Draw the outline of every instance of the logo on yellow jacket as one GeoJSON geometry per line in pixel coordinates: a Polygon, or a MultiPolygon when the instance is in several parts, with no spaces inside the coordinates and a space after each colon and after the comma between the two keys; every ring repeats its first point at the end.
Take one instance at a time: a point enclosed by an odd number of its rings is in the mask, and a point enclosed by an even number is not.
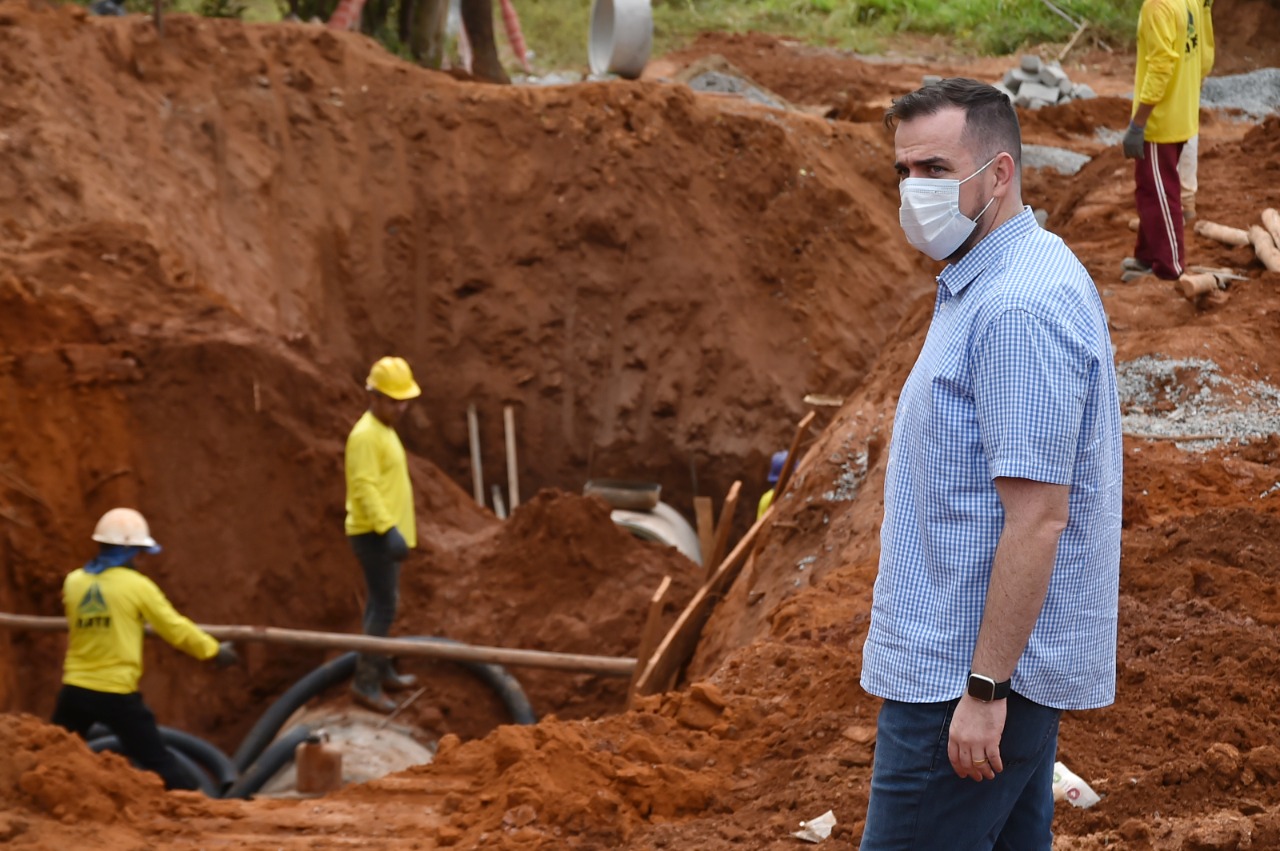
{"type": "Polygon", "coordinates": [[[77,608],[77,628],[98,627],[110,627],[110,622],[109,610],[101,591],[98,583],[94,582],[85,593],[77,608]]]}

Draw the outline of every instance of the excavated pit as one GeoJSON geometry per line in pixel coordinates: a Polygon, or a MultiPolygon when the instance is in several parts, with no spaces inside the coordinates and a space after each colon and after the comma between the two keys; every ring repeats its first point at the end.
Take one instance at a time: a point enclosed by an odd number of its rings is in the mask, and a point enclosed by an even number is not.
{"type": "MultiPolygon", "coordinates": [[[[0,770],[0,838],[18,847],[207,847],[212,836],[245,848],[302,848],[330,840],[388,847],[597,848],[793,848],[797,821],[834,809],[837,841],[855,845],[866,800],[877,706],[856,684],[877,554],[883,464],[894,400],[928,324],[934,271],[899,238],[891,140],[877,116],[926,72],[998,78],[1011,60],[954,57],[874,63],[755,36],[705,36],[671,65],[716,52],[791,103],[822,105],[853,121],[773,110],[655,80],[539,89],[482,87],[401,64],[364,39],[301,25],[259,25],[171,16],[161,41],[144,17],[109,20],[3,0],[0,24],[0,610],[55,616],[61,577],[91,553],[88,530],[106,507],[132,503],[147,513],[167,552],[147,567],[181,610],[198,620],[357,632],[363,584],[342,535],[341,441],[362,408],[361,380],[370,361],[392,351],[411,360],[426,391],[403,427],[419,508],[421,546],[405,567],[397,632],[532,649],[633,655],[653,588],[673,576],[668,626],[701,580],[692,562],[615,529],[602,502],[574,495],[589,477],[662,481],[664,498],[692,519],[691,499],[745,481],[736,529],[745,530],[772,451],[788,443],[809,392],[846,398],[843,407],[819,409],[793,489],[759,540],[754,560],[715,610],[679,690],[623,711],[625,680],[517,669],[542,723],[507,727],[500,701],[453,665],[406,661],[429,688],[402,716],[441,747],[434,763],[302,804],[214,801],[174,792],[44,725],[56,693],[64,640],[56,634],[0,632],[0,738],[10,758],[0,770]],[[501,407],[516,408],[523,506],[504,524],[470,499],[467,405],[480,410],[488,481],[503,484],[501,407]]],[[[1054,848],[1257,848],[1280,844],[1280,752],[1274,748],[1280,536],[1280,439],[1260,427],[1253,438],[1193,443],[1127,438],[1119,699],[1113,708],[1064,717],[1060,758],[1105,797],[1093,810],[1060,809],[1054,848]]],[[[1092,156],[1077,176],[1029,170],[1023,192],[1086,263],[1105,298],[1119,361],[1213,359],[1218,378],[1255,396],[1280,383],[1280,281],[1249,254],[1188,234],[1194,263],[1232,266],[1248,276],[1213,303],[1193,305],[1153,278],[1120,285],[1118,263],[1131,249],[1131,167],[1095,133],[1125,121],[1132,60],[1095,49],[1067,68],[1104,97],[1023,115],[1025,140],[1092,156]]],[[[232,750],[271,699],[326,656],[316,651],[250,645],[243,666],[220,674],[151,641],[142,690],[162,721],[232,750]]],[[[1209,112],[1201,139],[1200,215],[1239,227],[1280,202],[1280,117],[1254,122],[1209,112]]],[[[1280,63],[1279,30],[1266,2],[1218,0],[1220,67],[1231,72],[1280,63]]],[[[1176,422],[1186,397],[1173,393],[1125,410],[1176,422]]],[[[1179,383],[1207,382],[1204,372],[1182,368],[1179,383]]]]}

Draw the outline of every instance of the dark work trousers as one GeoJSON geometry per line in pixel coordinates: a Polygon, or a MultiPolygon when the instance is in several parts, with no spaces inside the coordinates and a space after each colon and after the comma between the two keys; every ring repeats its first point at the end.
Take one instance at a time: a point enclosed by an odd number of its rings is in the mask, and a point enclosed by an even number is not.
{"type": "Polygon", "coordinates": [[[1184,224],[1178,163],[1184,143],[1162,143],[1144,142],[1144,159],[1135,159],[1135,199],[1139,222],[1134,258],[1149,266],[1159,279],[1178,280],[1185,268],[1184,224]]]}
{"type": "MultiPolygon", "coordinates": [[[[399,574],[404,552],[395,548],[387,536],[371,532],[348,537],[352,548],[363,569],[366,581],[367,598],[363,619],[363,630],[366,635],[382,637],[388,636],[397,611],[399,574]]],[[[356,678],[360,683],[362,674],[377,682],[391,671],[390,658],[376,654],[361,654],[357,664],[356,678]]]]}
{"type": "Polygon", "coordinates": [[[59,693],[51,722],[87,739],[90,728],[96,723],[101,723],[113,732],[119,740],[122,753],[140,767],[158,774],[164,782],[166,789],[193,789],[197,787],[164,744],[153,713],[145,704],[140,693],[122,694],[102,692],[64,684],[59,693]]]}

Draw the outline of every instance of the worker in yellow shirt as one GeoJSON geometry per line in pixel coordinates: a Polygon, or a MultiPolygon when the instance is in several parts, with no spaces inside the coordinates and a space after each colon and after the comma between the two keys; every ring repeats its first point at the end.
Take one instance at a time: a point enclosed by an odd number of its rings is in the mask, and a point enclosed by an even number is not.
{"type": "Polygon", "coordinates": [[[775,493],[775,487],[778,482],[788,454],[786,450],[781,450],[774,453],[771,458],[771,466],[767,478],[767,482],[771,487],[762,496],[758,503],[757,520],[762,517],[772,504],[775,493]]]}
{"type": "MultiPolygon", "coordinates": [[[[345,532],[366,577],[367,597],[362,628],[366,635],[387,637],[396,613],[400,564],[416,544],[416,525],[413,497],[405,450],[394,427],[408,407],[408,403],[422,393],[405,359],[385,356],[374,364],[365,383],[370,405],[351,430],[345,447],[346,507],[345,532]]],[[[397,706],[382,689],[405,689],[417,684],[414,676],[397,674],[389,657],[373,654],[360,654],[351,688],[358,703],[377,711],[390,712],[397,706]]]]}
{"type": "Polygon", "coordinates": [[[101,517],[91,538],[99,544],[99,554],[64,579],[62,597],[70,631],[62,684],[51,721],[86,739],[93,724],[102,723],[117,736],[124,754],[142,768],[159,774],[167,788],[196,789],[163,741],[154,716],[137,689],[142,670],[144,623],[174,647],[201,660],[214,659],[220,667],[234,663],[237,657],[229,641],[222,644],[177,612],[157,585],[133,565],[139,554],[160,552],[143,515],[131,508],[114,508],[101,517]]]}
{"type": "Polygon", "coordinates": [[[1212,0],[1144,0],[1140,13],[1137,35],[1137,58],[1131,121],[1121,143],[1126,157],[1135,160],[1135,196],[1139,226],[1134,256],[1123,261],[1122,278],[1149,273],[1166,280],[1178,280],[1185,268],[1185,248],[1181,182],[1178,168],[1183,146],[1199,133],[1200,92],[1203,79],[1210,73],[1214,60],[1214,40],[1211,14],[1212,0]]]}

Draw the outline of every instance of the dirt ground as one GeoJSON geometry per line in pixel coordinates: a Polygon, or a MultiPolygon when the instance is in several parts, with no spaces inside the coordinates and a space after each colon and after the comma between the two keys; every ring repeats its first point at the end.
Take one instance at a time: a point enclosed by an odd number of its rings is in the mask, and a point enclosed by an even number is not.
{"type": "MultiPolygon", "coordinates": [[[[884,106],[930,73],[999,78],[1015,58],[965,59],[928,40],[873,61],[760,36],[711,34],[651,67],[648,80],[545,88],[480,86],[397,62],[367,40],[303,25],[255,25],[170,15],[161,40],[146,18],[92,19],[75,8],[0,1],[0,611],[58,615],[61,577],[89,556],[92,522],[113,504],[141,507],[167,550],[145,568],[195,620],[357,632],[363,584],[342,536],[341,442],[363,406],[363,371],[387,352],[408,357],[426,391],[403,427],[420,512],[419,551],[406,563],[396,632],[512,647],[624,656],[636,653],[648,598],[665,574],[674,577],[667,626],[696,591],[702,572],[677,553],[618,532],[601,502],[575,495],[591,476],[662,481],[664,499],[690,516],[693,495],[721,497],[736,478],[753,507],[772,451],[787,444],[811,392],[845,398],[841,408],[818,408],[794,485],[757,541],[752,562],[718,605],[679,687],[624,710],[624,680],[515,669],[542,722],[514,727],[496,698],[452,664],[405,661],[429,689],[404,715],[440,746],[435,763],[312,800],[223,801],[177,792],[41,722],[51,712],[65,639],[56,634],[0,632],[0,838],[13,848],[498,848],[509,849],[794,848],[799,821],[835,811],[834,847],[856,847],[867,797],[877,706],[856,684],[878,551],[883,465],[895,398],[928,326],[935,268],[901,239],[884,106]],[[502,406],[516,408],[523,505],[504,523],[471,500],[465,410],[478,406],[489,481],[503,485],[502,406]],[[672,84],[662,77],[714,53],[806,111],[782,112],[672,84]]],[[[1280,848],[1280,649],[1280,438],[1273,428],[1198,443],[1128,435],[1117,704],[1064,717],[1059,758],[1104,797],[1088,811],[1059,804],[1055,849],[1222,850],[1280,848]]],[[[1025,140],[1092,156],[1077,176],[1029,168],[1023,196],[1074,249],[1100,286],[1120,364],[1182,363],[1152,399],[1127,402],[1126,413],[1176,424],[1205,396],[1264,421],[1280,379],[1280,279],[1251,256],[1188,232],[1189,262],[1233,268],[1246,279],[1200,304],[1151,277],[1122,285],[1118,264],[1132,249],[1132,167],[1094,131],[1124,127],[1132,57],[1087,42],[1063,67],[1103,96],[1022,115],[1025,140]]],[[[151,641],[142,690],[162,721],[232,750],[272,699],[326,657],[320,652],[249,645],[242,667],[218,673],[151,641]]],[[[1280,120],[1205,113],[1201,146],[1199,216],[1243,228],[1280,202],[1280,120]]],[[[1280,66],[1280,14],[1264,0],[1217,0],[1218,74],[1280,66]]]]}

